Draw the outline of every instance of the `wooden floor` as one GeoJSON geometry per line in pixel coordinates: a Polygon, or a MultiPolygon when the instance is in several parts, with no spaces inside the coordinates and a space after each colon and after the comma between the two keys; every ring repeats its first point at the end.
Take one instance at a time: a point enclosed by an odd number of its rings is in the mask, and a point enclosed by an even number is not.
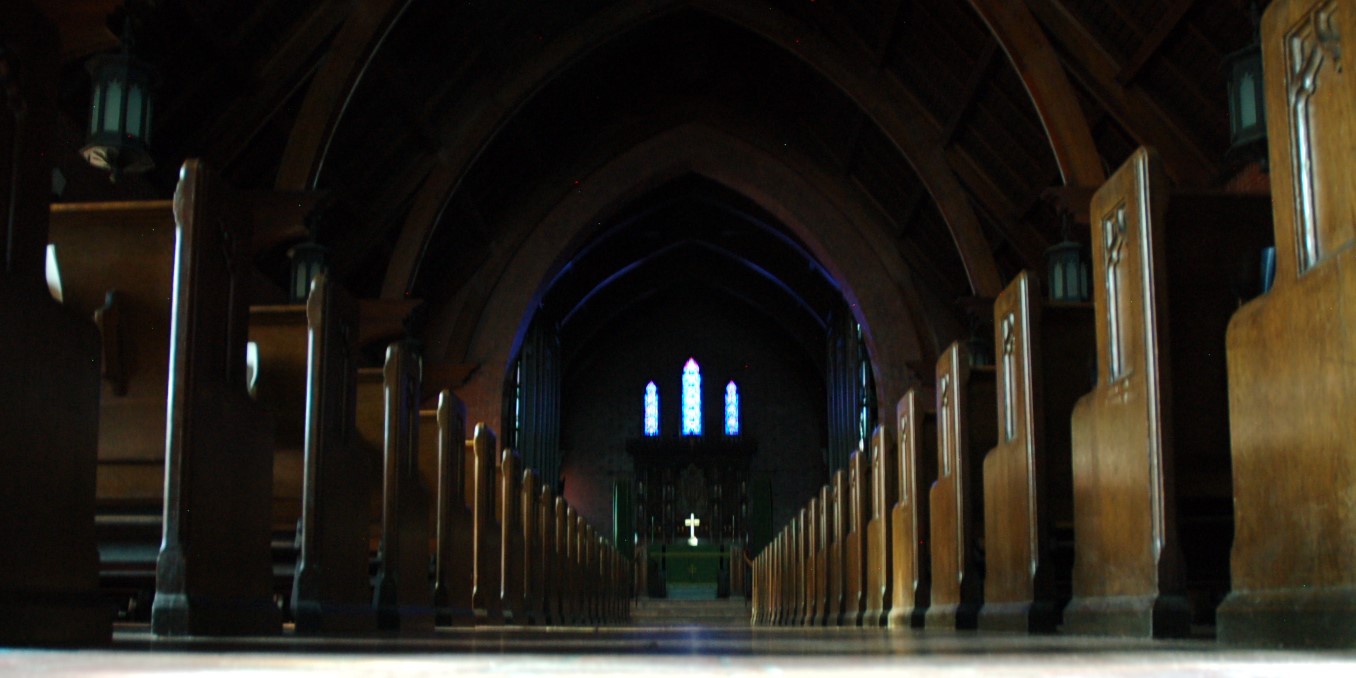
{"type": "Polygon", "coordinates": [[[1148,642],[1053,636],[835,629],[753,628],[694,624],[577,629],[520,627],[447,630],[422,638],[373,637],[340,639],[303,638],[287,634],[274,638],[157,640],[142,626],[119,626],[111,648],[51,651],[0,649],[0,675],[141,676],[298,673],[317,675],[453,675],[458,674],[663,676],[684,674],[741,675],[906,674],[931,676],[1008,675],[1194,675],[1279,676],[1356,675],[1356,652],[1269,651],[1228,648],[1209,641],[1148,642]]]}

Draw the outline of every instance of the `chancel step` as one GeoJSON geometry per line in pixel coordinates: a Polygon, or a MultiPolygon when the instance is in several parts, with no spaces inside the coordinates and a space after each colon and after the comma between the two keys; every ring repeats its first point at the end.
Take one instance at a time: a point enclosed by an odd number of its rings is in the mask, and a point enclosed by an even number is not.
{"type": "Polygon", "coordinates": [[[748,601],[737,598],[728,599],[682,600],[642,598],[632,606],[631,623],[643,627],[688,626],[728,627],[749,626],[751,610],[748,601]]]}

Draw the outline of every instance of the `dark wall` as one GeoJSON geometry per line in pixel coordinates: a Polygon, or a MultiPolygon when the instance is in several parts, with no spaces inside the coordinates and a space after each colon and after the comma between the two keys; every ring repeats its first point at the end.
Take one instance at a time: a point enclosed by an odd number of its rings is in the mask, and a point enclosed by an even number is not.
{"type": "MultiPolygon", "coordinates": [[[[595,526],[611,529],[611,488],[615,480],[632,478],[632,463],[625,451],[626,440],[642,434],[642,396],[647,381],[654,380],[660,391],[660,436],[676,436],[680,428],[682,366],[690,356],[701,365],[705,435],[723,435],[724,387],[733,378],[740,387],[742,435],[754,437],[759,443],[751,474],[754,482],[770,483],[773,508],[772,526],[784,524],[827,480],[822,454],[826,439],[826,400],[824,379],[808,350],[759,311],[732,297],[704,289],[685,288],[659,293],[592,336],[584,347],[568,344],[574,332],[566,332],[562,414],[563,475],[567,500],[595,526]]],[[[813,347],[823,351],[823,341],[813,347]]]]}

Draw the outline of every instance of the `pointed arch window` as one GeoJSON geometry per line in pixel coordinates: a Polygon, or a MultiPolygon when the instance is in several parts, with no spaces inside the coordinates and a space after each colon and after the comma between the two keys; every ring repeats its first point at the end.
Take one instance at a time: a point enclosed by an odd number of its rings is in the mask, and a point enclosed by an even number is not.
{"type": "Polygon", "coordinates": [[[656,384],[652,381],[645,386],[643,402],[643,435],[649,437],[659,436],[659,398],[656,384]]]}
{"type": "Polygon", "coordinates": [[[695,359],[690,358],[684,366],[682,376],[682,423],[681,434],[685,436],[702,436],[702,413],[701,380],[700,369],[695,359]]]}
{"type": "Polygon", "coordinates": [[[725,423],[724,427],[726,436],[738,436],[740,433],[740,404],[738,388],[734,381],[730,381],[725,388],[725,423]]]}

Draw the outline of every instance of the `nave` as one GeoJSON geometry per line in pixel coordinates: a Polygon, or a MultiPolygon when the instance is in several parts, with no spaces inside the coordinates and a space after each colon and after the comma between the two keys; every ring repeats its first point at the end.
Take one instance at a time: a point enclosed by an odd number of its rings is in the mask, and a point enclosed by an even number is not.
{"type": "Polygon", "coordinates": [[[1237,158],[1210,117],[1168,134],[1151,110],[1191,108],[1161,92],[1166,71],[1225,121],[1215,75],[1183,75],[1197,50],[1214,53],[1248,35],[1247,13],[1233,0],[1186,2],[1148,28],[1119,1],[1107,15],[1066,0],[1029,0],[1008,14],[986,0],[825,9],[797,3],[599,2],[594,13],[537,15],[528,8],[357,2],[351,15],[328,3],[221,3],[196,16],[155,2],[127,2],[122,40],[107,31],[114,15],[25,1],[1,6],[6,111],[0,131],[6,258],[0,285],[0,546],[0,644],[82,648],[53,654],[6,648],[13,670],[108,659],[191,671],[194,660],[267,662],[394,661],[418,672],[428,654],[494,671],[498,662],[595,660],[580,671],[636,670],[636,656],[686,671],[690,655],[737,670],[881,667],[969,671],[996,654],[1010,671],[1276,671],[1283,662],[1344,662],[1356,641],[1352,296],[1356,291],[1353,83],[1339,44],[1356,26],[1351,0],[1273,0],[1256,25],[1267,77],[1249,91],[1266,99],[1267,157],[1237,158]],[[101,125],[147,106],[84,59],[115,43],[128,51],[140,29],[174,85],[157,170],[113,162],[101,125]],[[1092,28],[1121,22],[1146,42],[1107,76],[1092,28]],[[217,50],[254,45],[259,64],[227,66],[198,51],[197,31],[218,35],[217,50]],[[965,64],[970,77],[935,88],[918,64],[965,64]],[[675,604],[695,589],[721,601],[719,615],[675,604]],[[189,81],[225,71],[227,95],[189,81]],[[214,106],[243,118],[200,122],[214,106]],[[472,26],[452,41],[428,34],[472,26]],[[514,37],[498,45],[476,28],[514,37]],[[917,16],[948,30],[919,31],[917,16]]]}

